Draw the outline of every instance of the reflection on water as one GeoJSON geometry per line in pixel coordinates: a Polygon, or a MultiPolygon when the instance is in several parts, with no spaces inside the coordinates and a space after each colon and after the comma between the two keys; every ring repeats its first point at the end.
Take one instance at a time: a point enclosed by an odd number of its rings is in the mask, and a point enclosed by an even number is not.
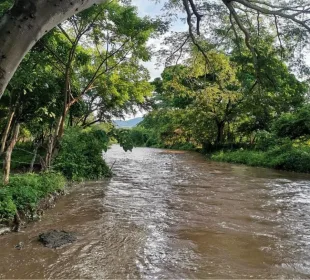
{"type": "Polygon", "coordinates": [[[47,212],[42,222],[29,225],[24,232],[0,237],[0,278],[218,278],[306,278],[310,276],[310,177],[306,175],[282,172],[265,169],[211,162],[207,161],[199,154],[187,152],[176,152],[157,149],[141,148],[134,149],[132,153],[125,153],[119,146],[113,146],[105,156],[115,175],[111,180],[87,183],[79,187],[61,200],[55,208],[47,212]],[[36,240],[39,233],[51,229],[62,229],[76,232],[79,240],[71,245],[55,250],[44,248],[36,240]],[[17,250],[13,247],[21,240],[25,244],[22,250],[17,250]]]}

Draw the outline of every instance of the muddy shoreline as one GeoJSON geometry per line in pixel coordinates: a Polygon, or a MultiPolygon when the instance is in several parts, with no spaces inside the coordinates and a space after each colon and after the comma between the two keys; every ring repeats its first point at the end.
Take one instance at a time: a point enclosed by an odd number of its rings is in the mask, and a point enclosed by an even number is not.
{"type": "Polygon", "coordinates": [[[18,232],[23,229],[27,227],[27,224],[34,222],[40,221],[46,210],[54,208],[56,203],[60,198],[66,194],[65,189],[60,191],[56,191],[48,194],[45,198],[41,199],[38,205],[35,209],[31,209],[31,206],[27,209],[22,211],[18,211],[15,215],[13,219],[5,224],[0,224],[0,235],[6,234],[12,232],[18,232]]]}
{"type": "Polygon", "coordinates": [[[31,209],[31,206],[27,209],[22,211],[18,211],[16,215],[10,221],[1,223],[0,226],[0,236],[11,233],[18,232],[26,228],[31,224],[41,221],[42,218],[47,210],[53,209],[60,200],[65,196],[69,194],[75,190],[79,185],[83,185],[85,183],[78,182],[80,183],[68,182],[67,183],[64,189],[47,194],[45,198],[41,199],[35,209],[31,209]]]}

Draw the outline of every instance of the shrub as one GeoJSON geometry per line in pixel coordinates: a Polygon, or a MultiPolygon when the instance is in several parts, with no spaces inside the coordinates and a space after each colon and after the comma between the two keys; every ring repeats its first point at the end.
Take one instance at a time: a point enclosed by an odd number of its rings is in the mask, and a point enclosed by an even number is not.
{"type": "Polygon", "coordinates": [[[211,157],[212,160],[234,163],[246,164],[252,166],[259,166],[284,170],[310,173],[310,149],[308,146],[300,147],[294,147],[290,141],[290,143],[286,143],[272,147],[266,151],[241,150],[233,151],[223,151],[213,154],[211,157]]]}
{"type": "Polygon", "coordinates": [[[138,147],[145,146],[149,138],[149,131],[146,129],[142,127],[135,127],[130,130],[130,136],[132,140],[134,146],[140,146],[138,147]]]}
{"type": "Polygon", "coordinates": [[[255,146],[255,149],[258,150],[266,151],[269,148],[275,145],[276,145],[277,139],[275,135],[274,134],[263,130],[264,131],[258,131],[256,134],[256,138],[257,138],[255,146]]]}
{"type": "Polygon", "coordinates": [[[177,143],[169,147],[169,148],[183,150],[195,150],[196,148],[196,147],[193,143],[187,142],[185,143],[177,143]]]}
{"type": "Polygon", "coordinates": [[[231,151],[225,151],[227,152],[222,151],[214,154],[210,158],[217,161],[222,161],[226,162],[235,163],[245,164],[253,166],[264,166],[264,156],[263,152],[255,151],[244,150],[242,149],[243,150],[231,151]]]}
{"type": "Polygon", "coordinates": [[[28,210],[33,211],[37,206],[40,200],[47,196],[47,194],[62,190],[65,186],[66,182],[65,178],[61,174],[55,173],[42,173],[38,174],[28,173],[26,174],[17,174],[11,176],[9,185],[5,186],[0,186],[0,223],[9,221],[15,216],[16,210],[23,211],[28,210]]]}
{"type": "Polygon", "coordinates": [[[288,137],[291,139],[296,139],[302,136],[306,135],[310,135],[310,110],[309,112],[310,106],[306,105],[301,108],[295,112],[291,113],[285,113],[280,116],[277,120],[275,120],[272,126],[272,129],[278,137],[288,137]]]}
{"type": "Polygon", "coordinates": [[[6,189],[5,188],[1,188],[0,191],[0,223],[6,222],[12,219],[13,219],[14,216],[16,212],[16,206],[12,199],[12,197],[8,194],[6,189]]]}
{"type": "Polygon", "coordinates": [[[270,167],[280,169],[299,172],[310,172],[310,152],[308,147],[299,147],[297,148],[293,147],[289,147],[285,146],[276,147],[270,150],[266,154],[266,158],[269,159],[269,163],[270,167]]]}
{"type": "Polygon", "coordinates": [[[67,130],[60,144],[60,151],[54,162],[53,168],[58,171],[62,172],[68,179],[73,180],[90,179],[94,179],[111,176],[111,172],[104,160],[102,156],[102,151],[107,150],[109,139],[105,132],[101,130],[83,130],[79,128],[72,128],[67,130]]]}

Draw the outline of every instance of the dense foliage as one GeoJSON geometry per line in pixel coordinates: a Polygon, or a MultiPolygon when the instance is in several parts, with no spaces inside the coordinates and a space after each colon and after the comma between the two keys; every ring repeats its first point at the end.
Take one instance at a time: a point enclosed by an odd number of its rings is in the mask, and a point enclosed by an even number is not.
{"type": "MultiPolygon", "coordinates": [[[[63,188],[65,179],[72,180],[95,179],[111,176],[111,172],[102,156],[102,151],[107,149],[111,139],[116,139],[126,151],[132,149],[132,143],[127,131],[115,130],[112,124],[112,118],[120,118],[139,109],[148,107],[147,102],[154,88],[149,82],[149,73],[142,63],[151,59],[151,50],[147,43],[149,39],[164,31],[165,25],[161,21],[139,16],[134,6],[109,0],[109,3],[94,6],[72,17],[60,24],[38,41],[22,62],[0,100],[0,161],[3,166],[0,189],[0,222],[18,220],[18,211],[32,213],[41,199],[50,194],[63,188]],[[12,170],[22,174],[10,176],[12,170]],[[45,172],[35,175],[31,172],[45,172]]],[[[0,3],[0,17],[12,6],[14,1],[6,0],[0,3]]],[[[4,57],[2,52],[0,60],[4,57]]]]}
{"type": "Polygon", "coordinates": [[[65,186],[66,182],[65,178],[61,174],[57,173],[43,173],[37,174],[29,173],[27,174],[17,174],[12,176],[10,182],[6,187],[0,186],[0,224],[12,221],[16,212],[16,211],[20,211],[31,216],[35,214],[39,202],[49,194],[63,190],[65,186]]]}
{"type": "MultiPolygon", "coordinates": [[[[0,157],[4,167],[3,182],[8,185],[11,167],[33,171],[39,165],[42,170],[58,169],[71,179],[80,178],[98,178],[109,174],[108,168],[101,158],[101,152],[110,140],[104,131],[94,130],[88,131],[87,128],[100,123],[111,123],[112,118],[120,118],[129,113],[134,113],[137,109],[147,107],[146,103],[154,87],[149,82],[149,72],[140,62],[150,60],[151,51],[147,44],[148,39],[165,29],[161,21],[138,17],[136,7],[112,1],[107,4],[97,5],[70,18],[64,23],[60,24],[40,40],[28,54],[16,72],[0,102],[0,128],[1,138],[0,157]]],[[[125,150],[130,149],[131,145],[123,131],[116,134],[125,150]]],[[[1,12],[11,5],[9,0],[0,6],[1,12]]]]}
{"type": "Polygon", "coordinates": [[[292,143],[294,142],[287,141],[287,143],[280,144],[269,147],[266,151],[262,150],[254,149],[249,149],[229,150],[217,152],[211,155],[211,159],[219,161],[223,161],[227,162],[245,164],[253,166],[259,166],[284,170],[300,172],[310,172],[310,146],[306,143],[299,145],[292,143]]]}
{"type": "Polygon", "coordinates": [[[108,177],[111,175],[111,171],[105,162],[102,156],[102,151],[108,149],[108,136],[104,131],[92,129],[82,130],[79,128],[74,128],[67,131],[66,132],[60,143],[60,148],[59,153],[53,164],[53,168],[58,171],[63,173],[69,180],[92,179],[96,179],[104,177],[108,177]]]}
{"type": "Polygon", "coordinates": [[[279,58],[267,48],[264,57],[260,58],[264,64],[258,80],[256,70],[252,66],[247,51],[225,55],[225,53],[210,51],[208,64],[204,64],[203,56],[193,48],[192,55],[181,65],[166,67],[160,78],[154,79],[155,93],[153,99],[153,110],[146,115],[142,123],[131,131],[134,145],[184,149],[196,149],[209,154],[216,153],[210,158],[218,160],[304,172],[310,172],[309,158],[310,120],[308,100],[308,93],[309,89],[306,82],[299,81],[279,58]]]}

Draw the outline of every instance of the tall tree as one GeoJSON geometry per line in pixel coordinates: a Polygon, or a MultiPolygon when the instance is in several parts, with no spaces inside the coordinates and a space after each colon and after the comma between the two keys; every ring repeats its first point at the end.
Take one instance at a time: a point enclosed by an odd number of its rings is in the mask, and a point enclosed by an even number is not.
{"type": "MultiPolygon", "coordinates": [[[[286,64],[282,62],[276,50],[272,47],[272,43],[266,39],[264,43],[260,43],[260,57],[255,68],[250,51],[242,44],[237,48],[230,51],[231,55],[227,56],[222,52],[210,51],[206,53],[208,61],[195,45],[190,50],[191,56],[187,59],[183,59],[183,65],[168,66],[159,78],[152,83],[156,86],[154,110],[141,125],[151,130],[153,125],[155,131],[159,132],[159,139],[173,139],[185,136],[188,142],[192,139],[201,144],[223,144],[227,141],[234,141],[239,136],[245,136],[253,143],[257,130],[270,130],[272,121],[282,113],[297,110],[306,100],[307,86],[305,82],[300,82],[289,70],[286,64]]],[[[205,42],[199,44],[207,46],[205,42]]]]}
{"type": "MultiPolygon", "coordinates": [[[[62,114],[58,116],[51,134],[46,159],[47,166],[51,165],[52,158],[57,151],[56,147],[64,132],[65,121],[72,106],[78,102],[83,102],[89,97],[93,102],[100,103],[100,109],[103,110],[107,104],[104,100],[111,99],[109,111],[120,101],[124,103],[130,99],[134,102],[151,93],[147,83],[148,75],[144,68],[140,66],[140,61],[149,59],[150,53],[146,43],[148,39],[159,27],[159,22],[154,22],[146,18],[139,18],[135,7],[123,5],[119,5],[115,0],[107,5],[99,5],[70,18],[63,25],[59,25],[42,43],[49,56],[53,57],[55,64],[59,65],[58,69],[62,72],[64,82],[63,91],[62,114]],[[134,89],[130,89],[130,83],[134,83],[134,89]],[[140,88],[144,83],[144,92],[140,88]],[[116,98],[118,94],[123,96],[116,98]],[[116,85],[111,84],[112,80],[116,85]]],[[[88,108],[93,112],[96,108],[88,108]]],[[[98,115],[105,115],[102,111],[98,115]]],[[[84,121],[84,125],[90,125],[84,121]]],[[[98,117],[97,121],[102,120],[98,117]]]]}

